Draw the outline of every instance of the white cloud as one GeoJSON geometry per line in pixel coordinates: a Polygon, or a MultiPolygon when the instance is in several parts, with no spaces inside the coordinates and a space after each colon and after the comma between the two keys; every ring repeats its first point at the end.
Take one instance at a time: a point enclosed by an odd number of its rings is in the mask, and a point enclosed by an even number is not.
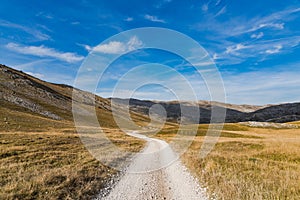
{"type": "Polygon", "coordinates": [[[194,66],[198,67],[207,66],[211,66],[216,64],[212,61],[203,61],[205,62],[193,63],[194,66]]]}
{"type": "Polygon", "coordinates": [[[85,58],[82,56],[80,56],[74,53],[68,52],[60,52],[52,48],[45,47],[44,45],[38,46],[22,46],[18,44],[14,43],[8,43],[6,46],[7,49],[23,54],[36,56],[43,57],[49,57],[57,59],[71,63],[73,62],[77,62],[82,60],[85,58]]]}
{"type": "Polygon", "coordinates": [[[139,37],[134,36],[130,38],[128,42],[112,41],[106,44],[102,44],[95,47],[92,47],[88,45],[82,45],[89,51],[94,51],[103,53],[108,54],[117,54],[124,53],[128,51],[132,51],[139,48],[143,46],[142,40],[141,42],[138,38],[139,37]]]}
{"type": "Polygon", "coordinates": [[[131,17],[128,17],[123,20],[129,22],[135,20],[131,17]]]}
{"type": "Polygon", "coordinates": [[[249,48],[249,47],[239,43],[240,44],[238,44],[231,46],[227,47],[225,53],[230,54],[238,54],[237,52],[240,50],[244,49],[249,48]]]}
{"type": "Polygon", "coordinates": [[[127,42],[127,46],[128,50],[129,50],[131,51],[136,49],[142,46],[143,45],[142,41],[139,40],[137,36],[133,36],[135,37],[131,37],[129,41],[127,42]]]}
{"type": "Polygon", "coordinates": [[[146,19],[150,21],[155,22],[166,23],[165,20],[161,19],[160,19],[156,16],[154,16],[146,14],[144,17],[146,19]]]}
{"type": "Polygon", "coordinates": [[[272,54],[279,53],[282,48],[282,45],[276,45],[276,47],[275,45],[273,49],[269,49],[265,51],[267,54],[272,54]]]}
{"type": "Polygon", "coordinates": [[[281,30],[284,29],[284,23],[264,23],[260,24],[256,26],[251,29],[250,28],[248,32],[252,32],[263,28],[268,28],[266,27],[271,28],[273,28],[281,30]]]}
{"type": "Polygon", "coordinates": [[[257,33],[259,34],[255,34],[255,33],[251,35],[251,38],[259,39],[263,37],[264,35],[264,33],[262,32],[257,33]]]}
{"type": "MultiPolygon", "coordinates": [[[[117,41],[112,41],[107,44],[105,44],[99,45],[93,48],[94,51],[100,52],[108,54],[115,54],[122,53],[126,51],[126,47],[124,43],[117,41]]],[[[91,49],[90,47],[89,49],[91,49]]]]}
{"type": "Polygon", "coordinates": [[[77,43],[77,45],[82,47],[88,51],[92,51],[93,49],[94,48],[89,45],[77,43]]]}
{"type": "Polygon", "coordinates": [[[51,14],[43,12],[40,12],[38,13],[34,16],[41,17],[48,19],[53,19],[54,18],[51,14]]]}
{"type": "Polygon", "coordinates": [[[267,27],[265,26],[276,28],[281,30],[284,29],[284,25],[286,24],[282,23],[270,23],[268,24],[263,24],[260,26],[267,27]]]}
{"type": "Polygon", "coordinates": [[[71,22],[71,25],[79,25],[81,23],[77,21],[73,21],[75,22],[71,22]]]}

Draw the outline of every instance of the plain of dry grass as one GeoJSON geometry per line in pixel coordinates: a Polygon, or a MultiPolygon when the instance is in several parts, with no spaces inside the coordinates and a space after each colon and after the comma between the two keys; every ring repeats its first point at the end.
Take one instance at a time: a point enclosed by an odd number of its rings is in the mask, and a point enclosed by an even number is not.
{"type": "MultiPolygon", "coordinates": [[[[19,132],[21,131],[0,132],[0,143],[1,147],[0,154],[0,158],[1,162],[0,167],[0,199],[90,199],[97,194],[118,171],[103,165],[90,155],[73,129],[67,129],[55,129],[46,131],[34,132],[19,132]]],[[[132,138],[117,130],[111,129],[107,129],[106,133],[109,138],[120,147],[131,151],[136,152],[142,149],[144,143],[139,140],[132,138]]]]}
{"type": "MultiPolygon", "coordinates": [[[[232,200],[235,199],[299,199],[300,195],[300,129],[280,129],[252,128],[236,124],[225,124],[224,128],[218,142],[211,153],[203,159],[200,158],[200,149],[204,139],[204,133],[208,126],[204,125],[199,125],[197,135],[189,149],[185,152],[181,158],[186,165],[200,181],[202,185],[208,188],[208,192],[211,198],[232,200]]],[[[175,129],[169,128],[160,132],[156,137],[170,141],[174,138],[175,129]]],[[[296,122],[293,124],[300,124],[296,122]]]]}

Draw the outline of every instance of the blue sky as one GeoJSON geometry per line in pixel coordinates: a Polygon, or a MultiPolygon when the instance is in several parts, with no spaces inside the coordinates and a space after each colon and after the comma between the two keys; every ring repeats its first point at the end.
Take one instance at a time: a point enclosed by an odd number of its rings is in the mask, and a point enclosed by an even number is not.
{"type": "MultiPolygon", "coordinates": [[[[107,38],[126,30],[143,27],[160,27],[172,29],[183,33],[194,39],[207,50],[211,58],[216,64],[223,78],[227,98],[227,102],[242,104],[261,104],[291,102],[295,102],[300,100],[300,11],[300,2],[295,0],[277,1],[237,1],[215,0],[205,1],[193,0],[187,1],[165,0],[143,1],[95,1],[84,0],[74,1],[31,1],[3,0],[0,7],[0,63],[4,64],[31,74],[47,81],[72,85],[76,76],[77,71],[90,51],[107,38]]],[[[199,99],[211,100],[205,89],[205,84],[193,76],[193,71],[185,65],[183,60],[167,52],[151,50],[138,51],[116,61],[106,76],[107,82],[96,90],[99,95],[107,97],[111,95],[111,89],[119,78],[132,66],[149,62],[163,63],[178,69],[178,65],[186,73],[199,92],[199,99]]],[[[136,98],[169,100],[173,98],[172,94],[168,95],[164,88],[153,85],[152,87],[145,87],[136,92],[136,98]]]]}

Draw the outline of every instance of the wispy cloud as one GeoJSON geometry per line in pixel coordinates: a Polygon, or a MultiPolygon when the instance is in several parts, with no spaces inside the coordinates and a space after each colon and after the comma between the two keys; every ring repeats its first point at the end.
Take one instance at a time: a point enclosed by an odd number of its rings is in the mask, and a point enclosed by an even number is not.
{"type": "Polygon", "coordinates": [[[264,33],[262,32],[260,32],[256,34],[254,32],[251,36],[251,38],[253,38],[258,39],[263,37],[264,35],[264,33]]]}
{"type": "Polygon", "coordinates": [[[146,19],[153,22],[166,23],[166,21],[162,19],[160,19],[156,16],[146,14],[144,17],[146,19]]]}
{"type": "Polygon", "coordinates": [[[220,4],[222,0],[217,0],[215,4],[216,6],[220,4]]]}
{"type": "Polygon", "coordinates": [[[21,54],[31,55],[41,57],[49,57],[61,60],[67,62],[71,63],[80,61],[84,59],[84,57],[70,52],[61,52],[56,50],[52,48],[45,47],[44,45],[38,46],[23,46],[19,44],[13,43],[8,43],[6,46],[7,49],[17,52],[21,54]]]}
{"type": "Polygon", "coordinates": [[[51,37],[50,36],[46,34],[41,32],[38,30],[21,25],[4,20],[0,20],[0,26],[10,28],[18,29],[25,32],[29,34],[35,38],[42,41],[51,39],[51,37]]]}
{"type": "Polygon", "coordinates": [[[229,54],[233,54],[238,55],[238,51],[242,50],[243,49],[249,48],[249,46],[246,46],[240,43],[232,46],[227,47],[225,53],[229,54]]]}
{"type": "MultiPolygon", "coordinates": [[[[11,67],[12,66],[16,69],[26,71],[33,71],[33,69],[37,66],[44,66],[48,64],[48,62],[52,61],[50,60],[52,59],[50,59],[44,58],[46,59],[40,59],[24,63],[25,62],[21,62],[21,64],[17,64],[11,63],[11,67]]],[[[15,63],[17,61],[18,63],[18,59],[14,59],[15,63]]]]}
{"type": "Polygon", "coordinates": [[[221,8],[220,2],[221,4],[221,0],[210,0],[206,2],[207,3],[202,4],[201,9],[203,13],[208,14],[213,14],[210,12],[212,12],[216,13],[211,16],[216,17],[217,17],[225,13],[226,13],[227,9],[227,6],[226,5],[222,7],[221,8]]]}
{"type": "Polygon", "coordinates": [[[256,57],[260,59],[265,60],[267,56],[280,53],[286,53],[291,51],[292,49],[300,44],[300,36],[293,37],[289,37],[271,40],[254,41],[246,43],[228,43],[226,48],[222,52],[214,53],[214,60],[222,64],[238,64],[250,59],[251,58],[256,57]]]}
{"type": "Polygon", "coordinates": [[[246,31],[244,33],[256,31],[264,28],[272,28],[280,30],[284,29],[284,23],[275,23],[269,22],[271,23],[264,23],[255,25],[254,27],[248,30],[244,30],[246,31]]]}
{"type": "Polygon", "coordinates": [[[88,45],[82,45],[89,51],[94,51],[103,53],[108,54],[115,54],[124,53],[128,51],[132,51],[139,48],[143,46],[143,42],[140,40],[139,40],[137,36],[134,36],[130,38],[129,41],[125,42],[119,41],[110,41],[109,43],[105,44],[101,44],[97,46],[93,47],[92,47],[88,45]]]}
{"type": "Polygon", "coordinates": [[[225,13],[226,13],[226,9],[227,9],[225,5],[224,7],[223,7],[219,10],[215,16],[216,17],[217,17],[225,13]]]}
{"type": "Polygon", "coordinates": [[[282,45],[278,44],[280,45],[273,46],[275,47],[272,49],[268,49],[265,51],[268,55],[269,54],[279,53],[282,48],[282,45]]]}
{"type": "Polygon", "coordinates": [[[275,12],[271,14],[264,16],[258,16],[247,19],[240,17],[236,17],[224,22],[220,22],[215,19],[215,15],[210,15],[206,16],[205,21],[198,23],[193,27],[200,31],[205,30],[214,32],[214,37],[225,38],[240,35],[253,32],[264,28],[268,28],[281,30],[284,29],[285,22],[292,20],[291,14],[295,13],[300,12],[299,8],[295,9],[288,9],[281,11],[275,12]],[[226,29],[223,28],[226,27],[226,29]]]}
{"type": "Polygon", "coordinates": [[[262,61],[266,59],[271,55],[288,52],[292,51],[294,47],[298,46],[300,41],[299,37],[292,33],[287,24],[298,16],[296,13],[300,12],[300,8],[293,8],[289,7],[289,8],[263,16],[254,16],[250,18],[247,18],[239,16],[231,18],[226,21],[220,21],[216,18],[215,9],[211,11],[207,11],[205,20],[198,23],[194,28],[199,31],[204,31],[214,33],[206,36],[207,41],[214,41],[210,43],[209,51],[214,55],[214,59],[220,64],[226,65],[229,64],[238,64],[248,60],[250,58],[256,57],[258,61],[262,61]],[[240,38],[245,38],[241,43],[240,38]],[[278,38],[276,39],[269,39],[271,38],[278,38]]]}
{"type": "Polygon", "coordinates": [[[40,12],[35,15],[38,17],[42,17],[48,19],[53,19],[54,18],[53,15],[52,15],[48,13],[42,12],[40,12]]]}

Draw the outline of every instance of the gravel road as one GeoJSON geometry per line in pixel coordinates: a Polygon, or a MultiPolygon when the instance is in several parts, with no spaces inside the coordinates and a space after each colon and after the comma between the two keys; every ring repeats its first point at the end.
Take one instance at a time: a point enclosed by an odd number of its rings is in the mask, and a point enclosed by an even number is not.
{"type": "Polygon", "coordinates": [[[147,145],[142,152],[135,157],[125,173],[106,197],[99,197],[99,199],[110,200],[142,200],[161,199],[188,200],[192,199],[203,200],[207,198],[205,189],[200,187],[196,179],[192,177],[186,167],[176,158],[175,154],[170,147],[165,141],[148,137],[133,132],[129,135],[143,139],[147,141],[147,145]]]}

